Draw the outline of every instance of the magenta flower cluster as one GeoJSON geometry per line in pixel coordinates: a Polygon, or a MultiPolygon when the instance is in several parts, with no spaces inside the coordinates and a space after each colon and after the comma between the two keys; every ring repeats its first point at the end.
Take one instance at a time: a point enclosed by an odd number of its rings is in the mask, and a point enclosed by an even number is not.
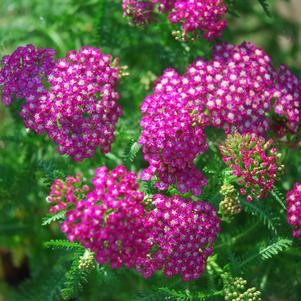
{"type": "Polygon", "coordinates": [[[211,40],[215,37],[220,37],[222,31],[226,28],[227,24],[226,20],[222,17],[227,13],[227,8],[222,0],[177,0],[171,12],[168,17],[169,21],[173,23],[183,23],[182,26],[185,35],[192,33],[198,36],[198,31],[204,31],[204,39],[211,40]]]}
{"type": "Polygon", "coordinates": [[[274,71],[271,65],[271,59],[264,51],[256,47],[251,43],[244,43],[238,46],[229,44],[215,44],[212,61],[206,62],[199,58],[188,68],[187,72],[190,84],[197,92],[199,89],[199,97],[208,111],[213,126],[219,128],[223,128],[227,134],[231,133],[234,128],[241,133],[252,132],[263,134],[269,127],[269,121],[266,115],[271,109],[271,101],[273,94],[273,75],[274,71]]]}
{"type": "Polygon", "coordinates": [[[142,173],[142,180],[149,180],[156,174],[160,180],[155,185],[162,190],[167,189],[168,185],[175,184],[180,193],[184,193],[190,191],[195,195],[201,195],[201,186],[206,185],[206,180],[202,173],[194,166],[194,160],[197,155],[207,150],[207,146],[203,129],[208,123],[208,119],[203,112],[201,106],[196,105],[191,99],[193,93],[189,89],[189,83],[187,79],[178,75],[176,71],[168,68],[157,82],[154,88],[154,94],[147,97],[141,107],[143,115],[141,122],[143,130],[138,142],[142,145],[145,160],[149,162],[150,166],[142,173]]]}
{"type": "Polygon", "coordinates": [[[287,207],[288,223],[294,227],[293,234],[294,238],[301,238],[301,184],[299,183],[295,183],[293,190],[289,191],[287,194],[286,199],[287,207]]]}
{"type": "Polygon", "coordinates": [[[168,20],[172,23],[178,23],[182,24],[183,36],[184,40],[186,40],[186,36],[190,33],[194,36],[198,36],[200,32],[204,32],[204,39],[211,40],[215,37],[220,37],[221,33],[225,28],[227,24],[226,20],[223,18],[227,11],[227,7],[222,0],[213,0],[209,1],[203,0],[147,0],[143,1],[137,0],[123,0],[122,7],[125,16],[131,18],[131,22],[135,25],[142,25],[150,21],[155,19],[155,4],[158,4],[158,11],[161,13],[169,13],[168,20]]]}
{"type": "Polygon", "coordinates": [[[175,275],[181,275],[184,281],[188,281],[198,279],[203,272],[208,258],[213,252],[213,244],[216,239],[216,234],[220,231],[219,220],[216,214],[216,211],[210,204],[202,202],[195,202],[190,199],[184,200],[177,196],[167,198],[160,194],[153,196],[153,202],[155,209],[150,212],[146,219],[146,225],[152,225],[151,239],[154,243],[155,248],[151,255],[138,259],[137,266],[138,271],[142,273],[145,278],[149,277],[157,270],[163,269],[165,275],[169,278],[175,275]]]}
{"type": "Polygon", "coordinates": [[[66,154],[75,160],[81,160],[92,156],[99,145],[102,153],[109,153],[114,137],[115,126],[121,114],[121,108],[117,101],[120,95],[114,90],[120,75],[120,68],[111,65],[111,56],[102,54],[97,48],[83,47],[79,52],[73,51],[68,52],[65,59],[53,59],[54,50],[36,49],[31,45],[17,49],[13,54],[2,59],[3,67],[0,71],[0,82],[3,86],[4,103],[9,104],[13,95],[26,100],[19,114],[24,118],[25,126],[41,134],[46,131],[48,135],[58,145],[57,151],[62,154],[66,154]]]}
{"type": "Polygon", "coordinates": [[[281,156],[273,145],[273,140],[267,140],[254,134],[234,134],[228,136],[223,146],[220,146],[220,150],[222,154],[224,162],[229,166],[232,171],[232,173],[237,179],[237,183],[242,187],[240,191],[242,195],[246,195],[247,201],[251,202],[254,198],[259,199],[266,196],[266,191],[272,191],[273,187],[278,175],[282,171],[283,167],[280,162],[281,156]]]}
{"type": "Polygon", "coordinates": [[[52,57],[56,54],[53,49],[36,48],[32,45],[28,45],[23,47],[19,47],[10,55],[3,56],[1,62],[2,66],[0,69],[0,87],[2,91],[2,102],[9,106],[12,102],[14,98],[26,100],[22,104],[20,114],[24,121],[25,126],[38,132],[43,132],[44,128],[44,125],[41,118],[35,119],[36,115],[41,109],[41,104],[39,99],[47,93],[47,89],[44,85],[45,78],[49,76],[55,64],[55,59],[52,57]]]}
{"type": "Polygon", "coordinates": [[[144,217],[146,213],[142,201],[144,197],[143,193],[138,191],[137,175],[127,171],[123,166],[119,166],[109,173],[106,167],[96,168],[96,176],[91,180],[94,187],[83,199],[73,199],[73,207],[68,210],[66,214],[66,219],[61,226],[61,230],[65,233],[70,241],[78,241],[86,248],[94,252],[96,260],[99,264],[105,264],[108,260],[112,268],[118,268],[124,265],[131,268],[135,263],[135,259],[139,256],[145,256],[150,247],[148,241],[147,228],[144,224],[144,217]]]}
{"type": "Polygon", "coordinates": [[[293,133],[301,134],[301,82],[299,78],[294,74],[285,66],[281,64],[280,70],[277,76],[276,89],[274,96],[276,100],[274,107],[275,113],[287,120],[287,129],[293,133]]]}
{"type": "Polygon", "coordinates": [[[60,228],[67,236],[70,241],[78,241],[86,248],[95,253],[96,261],[102,265],[109,262],[112,268],[118,268],[124,265],[128,267],[136,266],[137,270],[145,277],[149,277],[157,270],[163,269],[166,276],[171,277],[178,274],[186,281],[199,278],[203,271],[208,257],[213,251],[213,244],[220,229],[216,210],[209,204],[202,202],[195,202],[190,199],[184,200],[176,196],[168,198],[158,194],[153,196],[151,206],[156,207],[150,211],[146,210],[143,202],[144,194],[138,190],[137,175],[131,172],[127,172],[124,166],[119,166],[110,172],[106,167],[101,167],[96,170],[96,176],[91,180],[95,188],[91,191],[87,185],[83,185],[78,174],[76,178],[70,177],[65,181],[57,179],[52,186],[49,201],[54,204],[49,212],[55,213],[61,210],[66,210],[66,218],[60,228]]]}
{"type": "Polygon", "coordinates": [[[208,62],[202,59],[198,59],[188,67],[184,75],[180,76],[172,69],[167,69],[155,84],[152,95],[146,97],[141,107],[143,117],[141,123],[143,130],[139,140],[142,145],[145,159],[151,165],[143,172],[143,179],[148,180],[155,175],[159,178],[158,187],[164,189],[169,185],[177,183],[180,192],[191,191],[195,196],[201,193],[200,186],[207,184],[204,177],[194,167],[194,161],[197,155],[206,150],[206,140],[202,130],[209,125],[222,129],[228,134],[235,132],[243,134],[248,133],[253,133],[264,137],[271,126],[270,116],[274,113],[282,119],[292,134],[300,133],[300,116],[301,96],[300,91],[301,81],[286,68],[281,66],[279,72],[272,66],[271,59],[262,49],[256,47],[251,43],[243,43],[238,46],[227,44],[217,44],[214,48],[213,59],[208,62]]]}
{"type": "Polygon", "coordinates": [[[148,0],[144,1],[130,0],[123,0],[122,3],[123,15],[130,18],[133,25],[143,25],[153,19],[154,8],[154,4],[148,0]]]}

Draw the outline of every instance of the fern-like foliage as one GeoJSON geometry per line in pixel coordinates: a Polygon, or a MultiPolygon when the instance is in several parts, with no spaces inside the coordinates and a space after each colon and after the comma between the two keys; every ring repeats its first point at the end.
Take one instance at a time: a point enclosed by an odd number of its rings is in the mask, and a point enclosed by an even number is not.
{"type": "Polygon", "coordinates": [[[260,247],[246,258],[239,263],[238,268],[240,269],[251,263],[256,262],[266,261],[279,254],[286,251],[292,244],[292,240],[284,238],[278,238],[278,239],[271,243],[271,244],[260,247]]]}
{"type": "Polygon", "coordinates": [[[132,163],[133,163],[139,152],[141,148],[141,145],[138,143],[136,138],[131,138],[124,150],[122,157],[125,165],[128,166],[132,163]]]}
{"type": "Polygon", "coordinates": [[[264,10],[267,16],[271,17],[270,6],[268,2],[268,0],[258,0],[260,4],[264,10]]]}
{"type": "Polygon", "coordinates": [[[248,202],[241,198],[241,202],[243,205],[244,210],[249,213],[258,217],[263,223],[270,230],[275,234],[277,234],[277,227],[279,224],[279,218],[277,218],[268,210],[266,206],[262,205],[262,203],[248,202]]]}
{"type": "Polygon", "coordinates": [[[82,250],[77,250],[74,256],[74,258],[70,269],[66,274],[66,279],[64,284],[64,288],[61,291],[61,292],[63,299],[68,300],[71,298],[75,297],[82,288],[84,283],[87,282],[88,271],[82,269],[81,270],[79,266],[80,264],[80,259],[82,255],[83,257],[84,251],[82,250]]]}
{"type": "Polygon", "coordinates": [[[69,240],[51,240],[49,241],[44,243],[44,247],[52,249],[57,249],[74,250],[81,250],[81,252],[84,248],[79,243],[71,242],[67,241],[69,240]]]}
{"type": "Polygon", "coordinates": [[[42,223],[43,226],[48,225],[54,222],[59,220],[63,220],[65,217],[65,215],[66,211],[62,210],[55,214],[48,214],[47,216],[43,218],[42,223]]]}

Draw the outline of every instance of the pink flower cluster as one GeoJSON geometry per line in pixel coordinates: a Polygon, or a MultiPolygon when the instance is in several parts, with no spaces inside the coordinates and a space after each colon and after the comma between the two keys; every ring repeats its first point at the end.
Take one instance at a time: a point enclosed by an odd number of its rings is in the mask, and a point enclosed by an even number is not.
{"type": "Polygon", "coordinates": [[[227,8],[222,0],[177,0],[172,11],[168,17],[169,21],[173,23],[179,23],[183,22],[182,27],[185,34],[192,33],[197,35],[199,31],[204,31],[204,39],[211,40],[215,37],[220,37],[222,31],[226,28],[227,24],[226,20],[222,18],[227,13],[227,8]]]}
{"type": "Polygon", "coordinates": [[[19,47],[10,55],[4,56],[1,61],[2,67],[0,70],[0,87],[2,91],[2,102],[7,105],[10,105],[14,97],[18,99],[24,99],[25,101],[21,107],[20,115],[23,117],[25,126],[42,133],[44,126],[40,118],[35,119],[36,113],[40,111],[40,103],[39,98],[46,94],[47,90],[44,84],[45,79],[49,76],[55,64],[55,60],[53,57],[56,52],[52,49],[36,48],[32,45],[28,45],[23,47],[19,47]]]}
{"type": "Polygon", "coordinates": [[[204,38],[211,41],[215,37],[219,37],[227,24],[226,20],[222,18],[227,13],[227,8],[222,0],[213,0],[209,1],[203,0],[147,0],[143,1],[139,0],[123,0],[122,7],[125,16],[130,17],[133,24],[136,25],[142,25],[154,19],[155,13],[155,4],[158,4],[158,11],[161,13],[169,13],[168,20],[172,23],[182,23],[183,37],[185,41],[188,33],[192,33],[194,37],[198,35],[200,31],[204,31],[204,38]]]}
{"type": "Polygon", "coordinates": [[[197,155],[205,151],[206,147],[205,137],[203,131],[209,124],[214,127],[221,128],[228,134],[235,132],[243,134],[254,133],[260,136],[265,136],[271,125],[271,115],[273,111],[286,122],[293,133],[300,132],[301,125],[300,116],[301,96],[300,92],[301,80],[281,65],[279,73],[272,65],[271,58],[261,49],[256,47],[251,43],[243,43],[238,46],[227,44],[219,44],[214,47],[213,59],[208,62],[202,59],[198,59],[188,67],[184,75],[180,76],[172,69],[167,69],[161,78],[157,81],[153,90],[153,94],[147,97],[141,107],[143,117],[141,123],[143,129],[139,142],[143,147],[144,156],[151,166],[143,172],[143,179],[148,180],[156,174],[160,181],[157,185],[159,188],[166,189],[168,185],[177,183],[180,193],[190,190],[195,196],[201,193],[200,186],[206,184],[205,179],[194,167],[193,162],[197,155]],[[277,101],[273,104],[273,97],[277,101]]]}
{"type": "Polygon", "coordinates": [[[154,6],[153,3],[148,0],[144,1],[136,0],[123,0],[122,3],[123,15],[130,18],[133,25],[143,25],[151,20],[153,17],[154,6]]]}
{"type": "Polygon", "coordinates": [[[93,155],[99,145],[102,153],[108,153],[114,140],[114,133],[116,124],[121,114],[121,108],[117,101],[119,97],[118,93],[114,91],[116,85],[119,78],[119,68],[110,66],[111,56],[102,54],[97,48],[87,47],[83,47],[79,52],[73,51],[68,52],[65,59],[58,60],[52,74],[47,78],[51,86],[47,94],[41,101],[43,107],[47,112],[49,116],[45,126],[49,135],[59,146],[56,150],[62,154],[67,154],[75,160],[82,160],[93,155]]]}
{"type": "Polygon", "coordinates": [[[293,235],[296,238],[301,238],[301,184],[299,183],[295,183],[293,190],[292,190],[287,193],[286,200],[287,205],[288,223],[293,226],[294,226],[293,235]]]}
{"type": "MultiPolygon", "coordinates": [[[[41,88],[43,89],[43,83],[44,77],[47,77],[50,73],[55,63],[54,57],[55,53],[54,49],[41,48],[36,48],[32,45],[28,45],[24,47],[19,47],[10,55],[3,56],[1,63],[3,66],[0,70],[0,86],[2,86],[2,100],[5,105],[10,105],[14,96],[17,98],[24,98],[27,102],[31,101],[30,97],[33,93],[39,95],[41,88]]],[[[32,103],[32,107],[36,104],[32,103]]]]}
{"type": "Polygon", "coordinates": [[[152,205],[155,209],[147,212],[143,202],[144,194],[138,190],[137,175],[131,172],[127,172],[124,166],[119,166],[109,173],[106,167],[101,167],[96,170],[96,176],[91,181],[95,188],[91,191],[87,185],[82,185],[79,174],[74,178],[68,177],[66,182],[57,179],[52,186],[49,201],[55,204],[49,211],[55,213],[61,210],[66,210],[66,218],[61,227],[62,232],[66,233],[70,241],[78,241],[86,248],[95,253],[96,261],[101,265],[109,262],[112,268],[118,268],[124,265],[128,267],[136,266],[138,271],[145,277],[149,277],[157,270],[164,269],[164,273],[168,277],[179,274],[187,281],[198,278],[202,273],[208,257],[213,251],[213,244],[219,231],[219,220],[216,214],[216,210],[209,204],[202,202],[195,202],[190,199],[184,200],[176,196],[168,198],[158,194],[152,197],[152,205]]]}
{"type": "Polygon", "coordinates": [[[216,239],[216,234],[220,231],[219,220],[216,214],[216,211],[210,204],[202,202],[195,202],[190,199],[184,200],[177,196],[167,198],[161,195],[153,195],[153,203],[156,208],[147,215],[147,224],[152,225],[152,240],[154,243],[154,250],[149,256],[137,259],[137,270],[142,273],[145,278],[149,277],[157,270],[164,269],[164,274],[169,278],[175,275],[181,275],[184,281],[188,281],[196,279],[203,273],[207,259],[213,252],[213,244],[216,239]]]}
{"type": "Polygon", "coordinates": [[[254,198],[259,199],[266,196],[266,191],[271,191],[279,173],[282,171],[283,167],[280,163],[281,155],[277,153],[277,149],[273,145],[273,140],[267,140],[254,134],[246,134],[242,135],[237,133],[227,137],[224,146],[219,146],[223,157],[223,161],[230,167],[234,176],[237,177],[237,183],[242,187],[240,191],[242,195],[246,195],[247,201],[251,202],[254,198]]]}
{"type": "Polygon", "coordinates": [[[293,133],[297,133],[301,134],[301,82],[299,78],[294,74],[285,66],[281,64],[280,71],[277,76],[276,89],[274,96],[276,100],[274,107],[275,113],[279,115],[284,117],[287,122],[287,128],[293,133]]]}
{"type": "Polygon", "coordinates": [[[154,94],[147,97],[141,107],[143,115],[141,122],[143,130],[138,142],[142,145],[145,160],[149,162],[150,166],[142,173],[142,180],[150,180],[155,174],[160,178],[156,185],[161,190],[168,189],[168,185],[175,184],[180,193],[191,191],[193,195],[201,195],[201,186],[206,185],[206,180],[202,173],[194,166],[194,160],[198,154],[200,154],[207,150],[207,145],[203,131],[203,128],[208,124],[208,120],[202,110],[202,106],[197,106],[191,99],[193,92],[189,90],[188,80],[184,77],[179,76],[175,70],[168,68],[157,82],[154,89],[154,94]]]}
{"type": "Polygon", "coordinates": [[[81,160],[92,156],[99,145],[102,153],[108,153],[114,140],[114,133],[116,124],[121,114],[121,108],[117,101],[120,95],[114,90],[120,75],[120,68],[111,65],[111,56],[102,54],[97,48],[83,47],[79,52],[73,51],[68,52],[65,59],[52,60],[53,51],[45,49],[36,49],[31,45],[17,49],[11,56],[4,57],[2,61],[3,67],[0,71],[0,84],[3,83],[4,101],[9,105],[12,95],[26,100],[22,108],[20,114],[24,119],[25,126],[41,134],[46,131],[49,137],[58,145],[57,151],[62,154],[67,154],[75,160],[81,160]]]}
{"type": "Polygon", "coordinates": [[[138,187],[136,180],[136,174],[129,172],[129,174],[123,166],[119,166],[109,173],[106,167],[97,168],[95,178],[91,180],[95,188],[87,194],[85,198],[78,200],[74,200],[74,209],[68,210],[65,221],[60,228],[67,236],[70,241],[78,241],[86,248],[95,252],[96,260],[99,264],[105,264],[108,260],[113,268],[120,268],[123,264],[131,268],[135,263],[135,259],[139,256],[145,256],[149,248],[147,229],[144,225],[144,217],[146,213],[142,202],[144,195],[142,192],[137,191],[138,187]]]}

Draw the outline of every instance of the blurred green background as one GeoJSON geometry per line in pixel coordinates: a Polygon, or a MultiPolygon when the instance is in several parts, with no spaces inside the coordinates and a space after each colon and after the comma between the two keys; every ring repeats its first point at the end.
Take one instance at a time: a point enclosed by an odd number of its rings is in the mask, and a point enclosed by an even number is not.
{"type": "MultiPolygon", "coordinates": [[[[65,267],[70,266],[69,254],[48,250],[43,247],[43,242],[60,237],[57,226],[41,226],[43,218],[49,209],[45,200],[51,183],[54,178],[81,171],[88,177],[92,175],[95,168],[103,164],[113,167],[124,162],[130,169],[138,171],[146,166],[140,153],[134,164],[124,161],[124,151],[130,141],[139,135],[139,107],[145,96],[150,93],[153,81],[168,67],[173,67],[181,72],[198,56],[210,57],[212,43],[201,40],[186,44],[175,41],[171,35],[172,25],[168,24],[163,17],[157,24],[151,24],[144,28],[134,28],[122,17],[121,0],[0,0],[0,57],[13,51],[16,47],[30,43],[40,47],[53,47],[57,52],[59,57],[63,57],[68,50],[77,49],[84,45],[96,46],[104,52],[119,58],[120,64],[129,66],[130,76],[124,79],[118,88],[124,113],[118,125],[115,142],[111,154],[104,156],[98,153],[91,159],[77,164],[55,153],[53,144],[46,138],[26,131],[18,115],[18,105],[7,108],[0,103],[0,301],[30,300],[35,301],[60,300],[59,289],[64,281],[65,267]]],[[[300,50],[301,38],[301,0],[287,1],[275,0],[267,1],[270,5],[270,18],[264,11],[258,0],[237,0],[232,2],[231,11],[227,18],[229,23],[228,29],[223,33],[223,40],[233,43],[252,40],[270,54],[276,64],[284,63],[301,76],[301,54],[300,50]]],[[[96,274],[91,275],[87,286],[76,300],[162,300],[156,295],[152,296],[153,288],[166,285],[176,288],[196,288],[197,284],[181,284],[178,279],[172,283],[157,277],[147,282],[133,272],[120,270],[120,271],[103,271],[102,275],[96,274]]],[[[299,281],[294,284],[284,283],[280,275],[286,271],[275,271],[274,283],[268,283],[264,300],[301,300],[301,296],[295,288],[301,289],[299,281]],[[290,285],[294,291],[289,291],[290,285]]],[[[301,176],[301,158],[296,151],[290,161],[291,171],[283,185],[285,189],[289,188],[293,180],[301,176]]],[[[293,276],[301,279],[300,273],[293,276]]],[[[200,280],[198,286],[202,285],[204,280],[200,280]]]]}

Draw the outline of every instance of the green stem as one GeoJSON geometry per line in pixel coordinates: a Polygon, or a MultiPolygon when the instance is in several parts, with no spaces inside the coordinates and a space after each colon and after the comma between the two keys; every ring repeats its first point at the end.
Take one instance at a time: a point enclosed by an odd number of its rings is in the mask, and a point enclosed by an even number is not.
{"type": "Polygon", "coordinates": [[[220,244],[215,247],[215,251],[216,250],[223,247],[234,244],[235,243],[240,239],[246,236],[256,228],[260,223],[259,219],[256,223],[255,223],[250,227],[243,232],[236,236],[231,239],[230,242],[220,244]]]}

